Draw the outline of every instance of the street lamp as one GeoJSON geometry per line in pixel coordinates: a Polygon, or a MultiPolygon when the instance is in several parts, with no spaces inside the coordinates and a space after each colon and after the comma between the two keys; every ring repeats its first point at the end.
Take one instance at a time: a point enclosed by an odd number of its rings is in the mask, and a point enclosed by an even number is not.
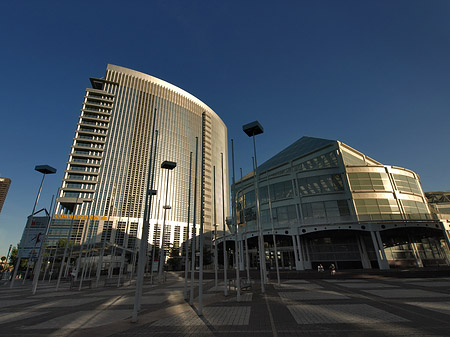
{"type": "Polygon", "coordinates": [[[13,288],[15,278],[16,278],[22,255],[23,250],[25,247],[28,237],[29,230],[32,224],[34,215],[36,208],[40,195],[45,177],[48,174],[54,174],[58,171],[56,169],[48,165],[39,165],[35,166],[35,170],[43,174],[42,180],[41,182],[31,215],[30,224],[26,229],[24,238],[24,242],[20,244],[20,249],[18,249],[16,266],[15,267],[13,277],[10,284],[10,288],[13,288]]]}
{"type": "Polygon", "coordinates": [[[243,126],[243,130],[248,136],[253,138],[254,155],[255,167],[255,186],[256,206],[257,210],[256,223],[258,231],[258,248],[260,264],[261,288],[262,293],[266,292],[265,291],[266,273],[264,245],[264,240],[262,231],[262,227],[260,221],[260,210],[258,184],[258,171],[256,151],[256,147],[255,136],[264,132],[264,129],[258,121],[255,121],[250,123],[243,126]]]}
{"type": "Polygon", "coordinates": [[[166,161],[165,161],[161,164],[161,168],[167,170],[167,179],[166,188],[165,205],[163,206],[164,212],[163,221],[162,242],[160,252],[159,265],[158,282],[161,282],[162,272],[164,264],[163,258],[164,259],[165,259],[164,255],[165,255],[164,247],[165,245],[164,241],[165,233],[165,224],[167,209],[171,209],[171,206],[167,205],[168,190],[169,184],[169,172],[175,168],[176,168],[176,162],[166,161]]]}

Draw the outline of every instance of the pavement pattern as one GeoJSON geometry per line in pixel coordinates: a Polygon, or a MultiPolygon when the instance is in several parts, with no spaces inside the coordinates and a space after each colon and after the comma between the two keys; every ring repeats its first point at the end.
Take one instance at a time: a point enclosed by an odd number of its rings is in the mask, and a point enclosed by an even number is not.
{"type": "Polygon", "coordinates": [[[144,285],[138,322],[131,323],[135,289],[133,282],[130,286],[70,290],[68,283],[63,283],[58,292],[55,292],[55,283],[40,282],[36,295],[31,295],[31,284],[19,282],[16,288],[10,290],[7,281],[0,285],[0,336],[51,336],[64,337],[93,336],[97,337],[110,336],[118,337],[147,336],[169,337],[176,336],[273,336],[277,337],[300,336],[450,336],[450,277],[400,278],[371,275],[364,278],[343,278],[335,277],[311,279],[296,279],[284,280],[279,286],[274,280],[266,286],[266,293],[261,293],[258,282],[254,281],[250,290],[242,292],[240,301],[237,301],[235,289],[230,288],[228,296],[224,296],[224,283],[211,280],[204,281],[203,308],[199,316],[198,291],[198,282],[195,283],[195,298],[193,307],[184,299],[183,290],[184,280],[175,273],[168,273],[166,283],[150,285],[148,281],[144,285]]]}

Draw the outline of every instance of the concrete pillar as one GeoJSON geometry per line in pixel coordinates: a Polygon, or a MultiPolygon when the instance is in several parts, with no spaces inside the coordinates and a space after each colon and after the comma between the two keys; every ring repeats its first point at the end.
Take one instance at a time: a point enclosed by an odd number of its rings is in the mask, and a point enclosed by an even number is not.
{"type": "Polygon", "coordinates": [[[299,244],[302,249],[304,260],[303,259],[304,268],[307,269],[312,269],[312,265],[311,260],[309,253],[309,250],[307,240],[302,236],[298,236],[298,240],[299,244]]]}
{"type": "Polygon", "coordinates": [[[384,250],[379,232],[377,231],[372,231],[370,232],[371,234],[372,240],[377,258],[380,270],[384,270],[389,269],[389,267],[384,250]]]}
{"type": "Polygon", "coordinates": [[[359,248],[363,269],[371,269],[371,266],[366,247],[363,239],[360,233],[357,233],[358,248],[359,248]]]}
{"type": "Polygon", "coordinates": [[[450,239],[448,231],[447,231],[445,226],[442,222],[441,224],[444,237],[447,247],[442,249],[443,251],[443,253],[446,259],[447,265],[450,265],[450,255],[449,257],[450,249],[450,239]]]}
{"type": "Polygon", "coordinates": [[[422,262],[417,246],[418,245],[414,242],[410,241],[413,251],[416,261],[417,267],[422,268],[423,268],[423,260],[422,262]]]}
{"type": "Polygon", "coordinates": [[[303,269],[305,268],[301,269],[302,265],[300,264],[298,252],[297,248],[296,237],[297,236],[293,235],[290,237],[292,238],[293,246],[295,265],[296,270],[305,270],[303,269]]]}

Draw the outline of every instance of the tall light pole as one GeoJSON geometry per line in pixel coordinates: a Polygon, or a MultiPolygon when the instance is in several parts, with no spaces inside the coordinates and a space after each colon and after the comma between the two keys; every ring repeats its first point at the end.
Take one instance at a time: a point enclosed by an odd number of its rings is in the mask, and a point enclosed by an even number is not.
{"type": "Polygon", "coordinates": [[[235,186],[235,178],[234,155],[234,143],[233,139],[231,140],[232,146],[232,166],[233,188],[231,192],[232,194],[231,201],[232,199],[232,222],[234,227],[235,233],[235,260],[236,276],[237,298],[237,302],[240,302],[241,291],[240,282],[239,258],[238,239],[238,229],[236,211],[236,202],[234,190],[235,186]]]}
{"type": "Polygon", "coordinates": [[[193,153],[191,151],[190,154],[189,175],[188,201],[187,223],[186,233],[185,250],[185,267],[184,294],[184,299],[186,300],[188,299],[187,294],[187,284],[189,268],[189,243],[190,223],[190,219],[191,197],[191,189],[192,167],[192,157],[193,153]]]}
{"type": "Polygon", "coordinates": [[[151,210],[152,196],[157,193],[153,189],[153,184],[155,169],[154,165],[155,163],[157,148],[157,132],[155,129],[156,125],[156,115],[157,111],[155,107],[153,118],[152,137],[151,146],[148,164],[149,171],[148,173],[145,202],[144,211],[144,218],[140,245],[139,250],[138,271],[136,279],[136,284],[135,301],[133,309],[131,322],[136,323],[137,321],[138,312],[140,309],[140,303],[142,292],[146,259],[147,254],[149,230],[149,214],[151,210]],[[155,133],[156,132],[156,139],[154,149],[153,144],[155,133]],[[151,163],[153,164],[151,169],[151,163]]]}
{"type": "Polygon", "coordinates": [[[36,208],[40,195],[45,177],[48,174],[54,174],[58,171],[56,169],[48,165],[39,165],[35,166],[35,170],[43,174],[42,180],[41,182],[31,215],[30,224],[26,229],[24,238],[24,242],[19,245],[22,246],[18,250],[17,260],[12,279],[10,284],[10,288],[13,288],[15,278],[16,278],[22,255],[24,249],[28,238],[29,230],[32,224],[34,215],[36,208]]]}
{"type": "Polygon", "coordinates": [[[175,168],[176,168],[176,162],[166,161],[165,161],[161,164],[161,168],[167,170],[166,194],[165,197],[165,205],[163,206],[164,212],[163,221],[162,242],[160,252],[159,265],[158,282],[161,282],[162,277],[163,265],[164,267],[165,253],[164,247],[165,243],[164,241],[165,231],[165,224],[167,209],[171,209],[171,206],[167,205],[168,192],[169,184],[169,172],[175,168]]]}
{"type": "Polygon", "coordinates": [[[256,147],[255,136],[264,132],[264,129],[258,121],[255,121],[250,123],[243,126],[243,130],[248,136],[253,138],[254,155],[255,167],[255,185],[256,207],[257,210],[256,223],[258,231],[258,247],[260,266],[261,286],[261,290],[263,294],[265,292],[266,274],[265,258],[264,243],[262,228],[260,221],[260,209],[258,185],[258,171],[256,151],[256,147]]]}
{"type": "Polygon", "coordinates": [[[223,155],[223,153],[221,153],[221,168],[222,174],[221,178],[222,188],[222,213],[223,231],[222,236],[223,234],[223,247],[224,275],[224,296],[228,296],[228,287],[227,282],[228,284],[227,275],[227,267],[228,261],[226,245],[226,226],[225,205],[224,183],[223,155]]]}
{"type": "MultiPolygon", "coordinates": [[[[52,198],[50,209],[49,220],[47,224],[44,237],[42,241],[38,256],[38,259],[33,268],[34,275],[33,279],[32,288],[32,294],[34,295],[36,292],[42,263],[44,254],[45,253],[48,235],[49,230],[51,226],[53,215],[55,211],[56,210],[54,208],[52,212],[53,201],[54,195],[52,198]]],[[[56,201],[54,207],[55,208],[56,208],[56,201]]],[[[45,276],[45,271],[44,273],[44,278],[45,276]]]]}

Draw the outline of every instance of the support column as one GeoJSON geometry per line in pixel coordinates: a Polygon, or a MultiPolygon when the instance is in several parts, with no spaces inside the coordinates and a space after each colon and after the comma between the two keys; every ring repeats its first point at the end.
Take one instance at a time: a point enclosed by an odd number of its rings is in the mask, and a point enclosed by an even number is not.
{"type": "Polygon", "coordinates": [[[297,267],[298,263],[298,253],[297,249],[296,240],[294,235],[291,236],[291,237],[293,244],[294,257],[295,263],[295,269],[297,270],[301,270],[297,267]]]}
{"type": "Polygon", "coordinates": [[[371,234],[372,240],[377,258],[380,270],[384,270],[389,269],[389,267],[384,250],[379,232],[377,231],[372,231],[370,232],[371,234]]]}
{"type": "Polygon", "coordinates": [[[362,237],[358,232],[357,234],[358,248],[359,248],[363,269],[371,269],[371,266],[366,247],[364,241],[362,237]]]}
{"type": "Polygon", "coordinates": [[[450,266],[450,239],[448,231],[446,229],[445,224],[441,222],[441,223],[443,234],[447,247],[443,249],[443,253],[445,257],[448,266],[449,264],[450,266]]]}
{"type": "Polygon", "coordinates": [[[305,270],[308,269],[312,269],[312,265],[307,242],[306,238],[299,236],[299,245],[303,250],[304,262],[304,266],[305,270]]]}
{"type": "Polygon", "coordinates": [[[414,256],[416,261],[417,267],[422,268],[423,268],[423,261],[422,261],[418,250],[417,245],[413,240],[409,234],[408,237],[411,247],[413,251],[414,256]]]}
{"type": "Polygon", "coordinates": [[[301,269],[299,270],[306,270],[305,265],[307,258],[306,260],[305,255],[303,252],[303,246],[301,238],[297,233],[295,236],[297,241],[298,249],[298,255],[300,267],[301,269]]]}

